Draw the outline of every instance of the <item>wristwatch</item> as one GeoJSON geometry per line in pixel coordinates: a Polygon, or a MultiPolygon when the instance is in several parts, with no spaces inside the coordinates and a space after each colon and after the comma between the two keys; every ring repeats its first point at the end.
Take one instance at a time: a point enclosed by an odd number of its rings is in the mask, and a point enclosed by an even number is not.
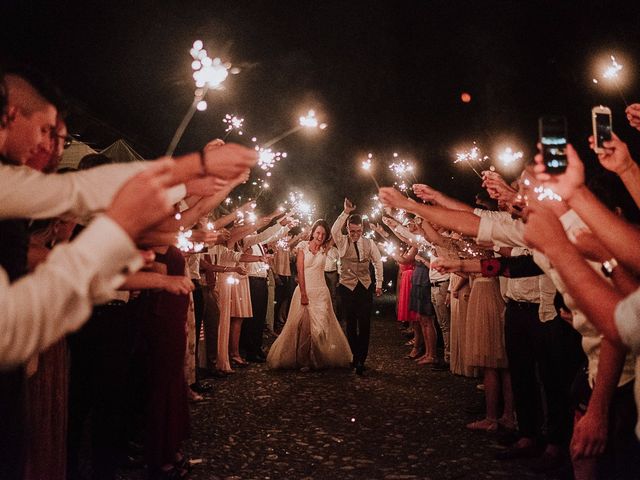
{"type": "Polygon", "coordinates": [[[601,270],[604,275],[608,278],[612,276],[613,270],[618,266],[618,262],[615,258],[611,258],[611,259],[604,261],[601,265],[601,270]]]}

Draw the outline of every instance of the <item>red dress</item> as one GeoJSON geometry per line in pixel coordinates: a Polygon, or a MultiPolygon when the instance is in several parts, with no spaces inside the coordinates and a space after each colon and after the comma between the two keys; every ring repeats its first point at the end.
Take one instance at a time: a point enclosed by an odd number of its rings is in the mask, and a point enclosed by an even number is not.
{"type": "MultiPolygon", "coordinates": [[[[148,466],[152,472],[156,471],[162,466],[173,462],[182,442],[189,436],[189,415],[186,384],[183,367],[186,347],[186,324],[189,295],[176,295],[163,291],[158,291],[151,294],[151,303],[147,320],[147,337],[149,349],[150,370],[146,445],[148,466]]],[[[171,245],[165,254],[156,254],[156,261],[167,265],[167,275],[184,275],[185,260],[179,250],[171,245]]]]}
{"type": "Polygon", "coordinates": [[[415,313],[410,311],[410,304],[411,282],[413,271],[415,267],[415,261],[407,264],[400,264],[400,285],[398,293],[397,306],[397,320],[401,322],[416,321],[416,317],[415,313]]]}

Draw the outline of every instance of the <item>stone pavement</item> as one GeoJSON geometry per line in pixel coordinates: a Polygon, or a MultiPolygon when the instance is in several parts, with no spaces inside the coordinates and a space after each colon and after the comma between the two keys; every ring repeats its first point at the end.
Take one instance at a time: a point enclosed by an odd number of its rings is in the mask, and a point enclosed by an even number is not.
{"type": "MultiPolygon", "coordinates": [[[[405,341],[390,314],[374,319],[368,368],[362,378],[349,371],[337,370],[304,373],[268,371],[264,365],[252,365],[223,380],[212,381],[214,389],[201,403],[192,405],[192,437],[186,449],[192,458],[203,461],[194,467],[189,478],[238,480],[261,479],[387,479],[534,479],[553,478],[532,474],[523,462],[493,461],[493,455],[502,448],[497,441],[497,435],[468,431],[463,425],[482,416],[467,414],[468,408],[481,408],[483,394],[475,388],[478,381],[418,366],[403,357],[407,352],[405,341]]],[[[121,479],[143,479],[142,471],[125,473],[121,479]]]]}

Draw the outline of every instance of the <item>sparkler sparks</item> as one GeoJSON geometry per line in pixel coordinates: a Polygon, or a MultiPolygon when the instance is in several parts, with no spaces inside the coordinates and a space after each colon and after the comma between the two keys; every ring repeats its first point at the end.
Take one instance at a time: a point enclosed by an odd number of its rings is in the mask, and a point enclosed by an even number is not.
{"type": "Polygon", "coordinates": [[[191,229],[178,232],[176,247],[180,249],[183,252],[199,252],[203,250],[206,244],[200,242],[196,242],[190,241],[193,233],[191,229]]]}
{"type": "Polygon", "coordinates": [[[306,221],[310,225],[312,225],[316,209],[316,206],[304,199],[304,194],[295,191],[288,194],[288,200],[283,203],[288,204],[290,212],[293,216],[298,217],[302,221],[306,221]]]}
{"type": "Polygon", "coordinates": [[[538,194],[538,201],[548,200],[557,201],[562,201],[562,197],[556,193],[550,188],[541,186],[539,186],[534,188],[534,192],[538,194]]]}
{"type": "Polygon", "coordinates": [[[283,139],[303,129],[303,128],[318,129],[323,130],[327,128],[327,123],[320,123],[317,118],[314,110],[309,110],[306,116],[300,116],[298,125],[280,135],[272,139],[262,146],[267,149],[283,139]]]}
{"type": "Polygon", "coordinates": [[[471,162],[476,162],[479,164],[489,158],[488,156],[482,154],[479,148],[474,141],[473,146],[470,150],[466,151],[461,151],[456,153],[456,160],[454,160],[454,163],[459,163],[465,161],[479,178],[482,178],[481,174],[475,169],[471,162]]]}
{"type": "Polygon", "coordinates": [[[256,145],[255,149],[258,153],[258,165],[262,170],[267,171],[271,170],[275,165],[280,160],[287,157],[287,153],[278,151],[274,152],[271,148],[265,148],[257,146],[256,145]]]}
{"type": "Polygon", "coordinates": [[[510,147],[506,147],[499,155],[499,160],[504,164],[502,165],[508,166],[523,158],[523,151],[515,151],[510,147]]]}
{"type": "Polygon", "coordinates": [[[244,122],[244,118],[241,118],[236,115],[226,114],[222,121],[226,126],[225,131],[226,133],[225,138],[230,135],[232,131],[237,131],[238,135],[242,136],[244,132],[242,130],[244,122]]]}
{"type": "MultiPolygon", "coordinates": [[[[619,94],[625,105],[628,107],[628,103],[621,90],[618,81],[619,77],[619,73],[623,70],[623,65],[619,63],[616,59],[614,55],[610,55],[610,63],[607,65],[602,74],[602,79],[612,81],[617,89],[619,94]]],[[[597,78],[593,78],[592,80],[594,84],[599,84],[599,80],[597,78]]]]}
{"type": "Polygon", "coordinates": [[[231,65],[227,63],[223,63],[220,58],[210,58],[207,52],[203,47],[203,42],[196,39],[190,52],[193,59],[191,65],[196,88],[193,101],[191,105],[178,127],[167,149],[166,156],[172,156],[181,138],[194,115],[196,110],[203,111],[207,109],[207,103],[204,98],[209,89],[221,89],[223,83],[228,76],[231,65]]]}
{"type": "Polygon", "coordinates": [[[366,171],[370,176],[374,183],[378,191],[381,188],[372,172],[372,166],[373,154],[369,153],[366,160],[363,161],[361,165],[362,169],[366,171]]]}

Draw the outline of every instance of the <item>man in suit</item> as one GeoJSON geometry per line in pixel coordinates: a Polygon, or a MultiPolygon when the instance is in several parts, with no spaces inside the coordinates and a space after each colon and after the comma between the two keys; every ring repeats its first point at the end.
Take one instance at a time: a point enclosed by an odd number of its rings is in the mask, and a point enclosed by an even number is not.
{"type": "Polygon", "coordinates": [[[373,292],[374,286],[371,279],[369,264],[373,264],[375,272],[375,296],[380,296],[382,292],[383,270],[380,252],[373,241],[363,237],[363,224],[361,216],[351,214],[356,208],[349,200],[345,198],[343,211],[334,224],[331,232],[340,256],[340,260],[342,265],[338,292],[340,296],[343,314],[346,320],[347,330],[347,336],[353,355],[353,365],[358,375],[362,375],[368,352],[370,332],[370,319],[373,300],[373,292]],[[348,234],[342,233],[346,221],[348,234]]]}

